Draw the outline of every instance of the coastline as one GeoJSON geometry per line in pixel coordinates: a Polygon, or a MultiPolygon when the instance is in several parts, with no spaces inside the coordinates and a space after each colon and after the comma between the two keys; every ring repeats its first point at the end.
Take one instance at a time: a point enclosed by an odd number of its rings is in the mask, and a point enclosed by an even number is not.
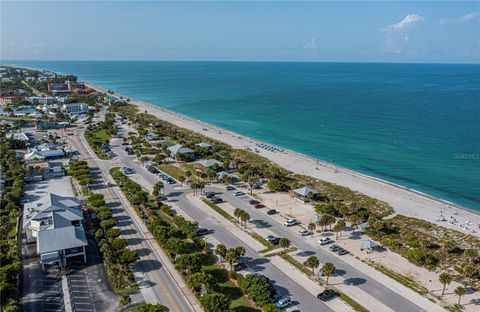
{"type": "MultiPolygon", "coordinates": [[[[394,208],[394,214],[399,214],[420,219],[465,233],[480,237],[480,212],[469,209],[416,190],[345,168],[334,166],[328,163],[300,153],[283,148],[282,152],[271,152],[261,148],[259,154],[280,166],[297,174],[306,175],[343,186],[389,203],[394,208]],[[448,221],[438,222],[435,221],[443,216],[448,221]],[[456,222],[450,223],[454,218],[456,222]],[[471,225],[467,225],[470,220],[471,225]],[[476,233],[471,232],[476,229],[476,233]]],[[[267,142],[253,139],[196,119],[182,115],[158,106],[115,93],[112,96],[130,98],[129,104],[136,105],[139,109],[176,125],[204,135],[211,138],[228,144],[235,148],[242,149],[246,147],[254,149],[257,144],[263,143],[273,146],[267,142]]],[[[94,84],[84,82],[88,87],[106,93],[106,89],[94,84]]]]}

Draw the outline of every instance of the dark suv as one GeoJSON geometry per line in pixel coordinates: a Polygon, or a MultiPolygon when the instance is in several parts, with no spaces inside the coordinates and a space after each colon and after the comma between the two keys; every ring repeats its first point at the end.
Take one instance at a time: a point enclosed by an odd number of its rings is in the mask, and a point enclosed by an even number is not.
{"type": "Polygon", "coordinates": [[[329,300],[338,295],[337,294],[334,290],[328,289],[324,290],[324,291],[317,295],[317,298],[324,302],[329,300]]]}

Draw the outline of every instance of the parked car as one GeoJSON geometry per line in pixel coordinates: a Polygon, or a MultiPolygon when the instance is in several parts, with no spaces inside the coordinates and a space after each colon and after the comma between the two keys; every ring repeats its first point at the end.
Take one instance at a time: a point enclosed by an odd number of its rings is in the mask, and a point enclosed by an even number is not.
{"type": "Polygon", "coordinates": [[[265,208],[265,205],[261,204],[257,204],[253,206],[255,207],[254,208],[258,209],[265,208]]]}
{"type": "Polygon", "coordinates": [[[252,205],[260,204],[261,203],[257,200],[253,199],[251,200],[249,200],[249,204],[252,205]]]}
{"type": "Polygon", "coordinates": [[[135,173],[134,169],[127,167],[123,167],[119,170],[123,173],[126,174],[131,174],[135,173]]]}
{"type": "Polygon", "coordinates": [[[331,243],[335,241],[331,240],[329,237],[324,237],[320,238],[317,242],[321,245],[326,245],[331,243]]]}
{"type": "Polygon", "coordinates": [[[335,252],[341,248],[341,247],[337,245],[333,245],[329,247],[329,250],[333,252],[335,252]]]}
{"type": "Polygon", "coordinates": [[[205,228],[200,228],[196,230],[196,235],[199,236],[205,235],[209,233],[209,230],[205,228]]]}
{"type": "Polygon", "coordinates": [[[345,249],[340,247],[337,251],[336,251],[338,255],[344,255],[349,253],[349,251],[345,249]]]}
{"type": "Polygon", "coordinates": [[[302,229],[304,230],[300,230],[298,231],[299,235],[303,236],[307,236],[312,234],[312,232],[307,229],[302,229]]]}
{"type": "Polygon", "coordinates": [[[269,215],[273,215],[278,213],[275,209],[271,209],[266,212],[268,216],[269,215]]]}
{"type": "Polygon", "coordinates": [[[330,289],[325,289],[324,291],[317,295],[317,298],[324,302],[329,300],[338,295],[337,294],[335,291],[334,291],[330,289]]]}
{"type": "Polygon", "coordinates": [[[266,235],[266,240],[274,245],[278,245],[280,240],[281,239],[272,235],[268,235],[267,237],[266,235]]]}
{"type": "Polygon", "coordinates": [[[206,192],[205,195],[207,199],[210,199],[216,196],[217,195],[213,192],[206,192]]]}
{"type": "Polygon", "coordinates": [[[247,267],[245,263],[243,262],[237,262],[239,263],[235,263],[233,266],[233,270],[235,271],[239,271],[245,269],[247,267]]]}
{"type": "Polygon", "coordinates": [[[225,190],[229,191],[234,190],[235,190],[235,187],[231,185],[226,185],[225,188],[225,190]]]}
{"type": "Polygon", "coordinates": [[[223,199],[219,197],[214,197],[210,199],[212,202],[212,203],[216,204],[224,202],[223,201],[223,199]]]}
{"type": "Polygon", "coordinates": [[[276,307],[279,308],[284,308],[288,307],[291,303],[291,301],[290,297],[286,296],[283,296],[277,300],[275,304],[276,307]]]}
{"type": "Polygon", "coordinates": [[[298,224],[299,222],[297,220],[293,219],[289,219],[285,221],[284,224],[285,226],[290,227],[298,224]]]}
{"type": "Polygon", "coordinates": [[[245,193],[241,191],[237,191],[232,194],[235,196],[240,196],[245,195],[245,193]]]}
{"type": "Polygon", "coordinates": [[[111,187],[112,185],[112,183],[111,183],[108,181],[103,184],[107,187],[111,187]]]}

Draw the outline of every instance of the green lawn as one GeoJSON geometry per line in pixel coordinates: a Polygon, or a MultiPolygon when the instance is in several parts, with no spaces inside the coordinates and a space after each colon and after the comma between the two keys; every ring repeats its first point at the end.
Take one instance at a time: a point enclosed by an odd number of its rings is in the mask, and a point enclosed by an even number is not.
{"type": "Polygon", "coordinates": [[[110,135],[107,133],[105,129],[100,129],[92,132],[93,136],[94,137],[98,139],[103,141],[108,139],[108,140],[110,139],[110,135]]]}
{"type": "Polygon", "coordinates": [[[202,266],[202,268],[205,272],[213,275],[216,279],[218,283],[219,288],[219,292],[224,294],[228,296],[231,301],[230,311],[239,312],[258,312],[259,310],[254,307],[245,297],[239,287],[229,280],[227,271],[215,262],[211,261],[211,262],[202,266]]]}
{"type": "Polygon", "coordinates": [[[173,165],[161,165],[160,164],[159,169],[163,171],[167,174],[178,180],[180,176],[184,176],[185,178],[185,171],[178,167],[173,165]]]}

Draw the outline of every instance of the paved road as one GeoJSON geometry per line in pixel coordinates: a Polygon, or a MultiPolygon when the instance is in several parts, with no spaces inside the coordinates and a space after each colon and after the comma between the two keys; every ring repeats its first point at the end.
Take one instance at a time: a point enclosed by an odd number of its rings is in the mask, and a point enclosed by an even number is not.
{"type": "MultiPolygon", "coordinates": [[[[268,258],[264,258],[248,246],[245,246],[244,242],[233,235],[221,224],[214,220],[185,197],[192,190],[181,190],[166,184],[164,192],[177,206],[181,207],[182,211],[198,222],[200,226],[213,231],[212,235],[220,242],[228,247],[244,246],[246,250],[246,255],[244,259],[251,270],[267,276],[272,279],[279,294],[291,296],[292,300],[297,303],[295,307],[305,311],[332,311],[329,307],[315,297],[304,288],[293,280],[287,275],[272,264],[268,258]]],[[[139,175],[152,186],[160,180],[157,177],[144,169],[138,161],[134,161],[134,156],[128,156],[121,149],[118,139],[112,141],[112,146],[114,151],[117,155],[118,160],[126,166],[135,168],[138,175],[139,175]]]]}
{"type": "MultiPolygon", "coordinates": [[[[222,188],[209,186],[205,189],[224,193],[223,198],[229,202],[235,207],[243,208],[249,211],[252,219],[261,220],[265,222],[256,223],[258,227],[267,227],[276,235],[280,237],[286,237],[301,251],[309,255],[315,254],[321,262],[332,262],[342,274],[342,278],[358,284],[356,286],[387,306],[396,311],[403,311],[407,312],[420,311],[424,311],[423,309],[410,300],[388,288],[332,254],[315,246],[315,243],[297,235],[298,227],[288,228],[264,212],[253,208],[248,204],[249,196],[235,197],[229,192],[224,192],[222,188]]],[[[217,224],[211,224],[206,216],[200,213],[198,207],[193,206],[185,197],[186,192],[182,192],[176,198],[182,207],[188,207],[186,212],[201,224],[202,226],[215,229],[220,235],[216,235],[223,244],[223,240],[230,240],[228,232],[224,233],[217,224]]],[[[135,156],[127,156],[119,145],[115,149],[119,160],[127,166],[133,167],[137,167],[137,174],[141,175],[145,180],[152,184],[158,181],[156,177],[142,168],[139,162],[133,160],[135,156]]],[[[167,193],[171,188],[167,185],[165,189],[167,193]]],[[[231,242],[238,241],[234,236],[231,242]]],[[[120,144],[120,139],[116,142],[120,144]]]]}
{"type": "MultiPolygon", "coordinates": [[[[104,194],[106,199],[112,209],[122,231],[122,235],[129,240],[129,247],[138,252],[140,258],[134,265],[134,271],[140,272],[142,277],[141,286],[153,291],[153,295],[157,298],[156,302],[160,303],[169,307],[171,311],[193,311],[193,309],[171,275],[165,268],[154,248],[141,230],[135,219],[130,214],[129,210],[125,208],[126,204],[118,192],[117,187],[101,187],[100,185],[95,186],[97,192],[104,194]]],[[[72,143],[86,159],[91,167],[98,168],[102,180],[96,182],[101,182],[106,180],[106,173],[110,168],[111,162],[100,160],[86,148],[86,144],[80,130],[77,128],[74,132],[74,139],[72,143]]],[[[152,301],[145,298],[147,302],[152,301]]]]}
{"type": "Polygon", "coordinates": [[[306,255],[314,255],[318,257],[321,263],[330,262],[334,264],[337,269],[342,272],[342,278],[359,284],[357,286],[367,293],[395,311],[403,311],[407,312],[418,311],[425,311],[408,299],[396,293],[389,288],[384,286],[379,282],[371,278],[342,260],[331,253],[316,246],[314,240],[299,236],[296,232],[300,229],[298,226],[292,227],[286,227],[274,218],[266,214],[265,209],[261,210],[255,209],[247,202],[252,198],[246,195],[240,197],[236,197],[230,192],[225,192],[222,188],[209,188],[217,192],[223,192],[222,197],[232,205],[239,208],[245,209],[250,215],[252,220],[261,220],[264,222],[256,223],[256,227],[268,228],[272,232],[279,237],[286,237],[301,251],[306,255]]]}

